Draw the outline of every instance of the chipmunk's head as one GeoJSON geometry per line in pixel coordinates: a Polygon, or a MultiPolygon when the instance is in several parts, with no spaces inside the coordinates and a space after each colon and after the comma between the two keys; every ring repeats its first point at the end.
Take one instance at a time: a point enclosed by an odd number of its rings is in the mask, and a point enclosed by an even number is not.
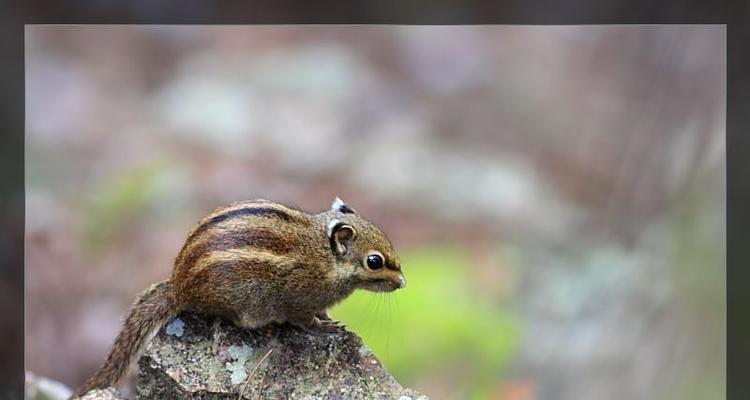
{"type": "Polygon", "coordinates": [[[405,287],[406,281],[402,272],[399,258],[394,249],[388,237],[376,226],[360,216],[340,199],[336,198],[330,209],[326,212],[327,232],[332,253],[338,270],[345,274],[355,287],[378,292],[389,292],[405,287]]]}

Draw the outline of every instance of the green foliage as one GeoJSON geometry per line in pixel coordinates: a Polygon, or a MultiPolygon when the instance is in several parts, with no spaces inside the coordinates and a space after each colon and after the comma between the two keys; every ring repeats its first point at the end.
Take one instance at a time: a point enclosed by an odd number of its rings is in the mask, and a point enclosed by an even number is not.
{"type": "Polygon", "coordinates": [[[476,397],[488,391],[490,383],[497,382],[517,346],[520,332],[518,317],[515,312],[491,303],[478,294],[472,283],[469,257],[460,251],[434,248],[427,248],[422,250],[402,252],[401,260],[408,283],[406,288],[391,294],[381,294],[359,291],[334,309],[331,314],[361,336],[366,343],[401,383],[411,385],[417,377],[429,370],[454,372],[463,377],[464,390],[476,397]],[[387,310],[381,310],[385,303],[387,310]]]}
{"type": "Polygon", "coordinates": [[[127,227],[129,220],[135,219],[163,192],[162,177],[167,168],[166,162],[153,162],[140,165],[125,171],[121,174],[109,177],[100,184],[91,189],[90,200],[83,204],[82,214],[83,218],[83,234],[90,249],[95,250],[99,249],[102,245],[113,242],[113,236],[120,230],[127,227]]]}
{"type": "Polygon", "coordinates": [[[682,363],[681,373],[663,398],[688,399],[725,398],[726,328],[726,232],[725,183],[721,168],[696,181],[679,200],[671,214],[672,268],[676,305],[674,309],[681,325],[680,336],[685,337],[684,341],[691,343],[691,356],[682,363]]]}

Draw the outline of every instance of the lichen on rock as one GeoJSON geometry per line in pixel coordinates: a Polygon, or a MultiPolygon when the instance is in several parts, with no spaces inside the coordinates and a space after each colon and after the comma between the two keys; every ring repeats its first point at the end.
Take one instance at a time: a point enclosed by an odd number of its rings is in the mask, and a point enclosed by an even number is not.
{"type": "Polygon", "coordinates": [[[125,400],[118,391],[114,388],[109,388],[105,389],[99,389],[93,390],[87,393],[82,397],[80,397],[80,400],[125,400]]]}
{"type": "Polygon", "coordinates": [[[358,336],[348,331],[327,335],[312,335],[287,325],[271,326],[258,330],[242,329],[220,318],[187,313],[179,315],[181,335],[174,335],[174,324],[170,323],[156,335],[139,361],[139,374],[136,388],[138,399],[237,399],[242,389],[244,399],[397,399],[426,400],[426,396],[401,386],[366,347],[358,336]],[[253,371],[270,349],[271,353],[253,375],[253,371]]]}

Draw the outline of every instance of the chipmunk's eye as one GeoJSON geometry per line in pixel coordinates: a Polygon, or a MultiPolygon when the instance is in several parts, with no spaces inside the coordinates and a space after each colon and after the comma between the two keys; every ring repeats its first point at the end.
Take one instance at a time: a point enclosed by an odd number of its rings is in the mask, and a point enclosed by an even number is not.
{"type": "Polygon", "coordinates": [[[381,255],[377,254],[371,254],[367,256],[366,261],[368,268],[375,270],[381,269],[384,265],[384,261],[381,255]]]}

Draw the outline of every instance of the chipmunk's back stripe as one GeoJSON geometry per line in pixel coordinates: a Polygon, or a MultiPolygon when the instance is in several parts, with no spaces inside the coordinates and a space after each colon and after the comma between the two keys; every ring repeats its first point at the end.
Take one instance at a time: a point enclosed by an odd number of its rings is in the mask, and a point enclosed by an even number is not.
{"type": "Polygon", "coordinates": [[[283,239],[269,231],[261,230],[223,230],[214,237],[214,240],[202,241],[186,248],[179,257],[179,262],[183,264],[193,264],[207,253],[234,250],[262,251],[272,254],[282,255],[291,253],[300,243],[292,238],[287,238],[283,239]]]}
{"type": "Polygon", "coordinates": [[[278,268],[281,266],[287,266],[291,265],[295,262],[295,258],[284,255],[269,253],[263,251],[231,249],[232,250],[218,251],[212,252],[197,260],[197,264],[191,268],[190,273],[200,279],[203,277],[210,279],[211,275],[215,276],[220,274],[214,273],[210,275],[206,275],[210,269],[225,269],[224,275],[228,275],[237,270],[238,266],[243,265],[243,268],[252,270],[255,278],[266,280],[273,279],[274,276],[278,277],[280,273],[284,275],[284,270],[288,270],[288,268],[278,268]]]}
{"type": "Polygon", "coordinates": [[[273,214],[280,218],[290,222],[294,219],[292,216],[281,210],[276,208],[262,207],[248,207],[232,210],[227,212],[213,217],[206,223],[202,226],[209,226],[235,217],[247,215],[268,215],[273,214]]]}
{"type": "Polygon", "coordinates": [[[220,223],[234,218],[251,215],[269,215],[274,216],[289,222],[296,220],[298,218],[280,207],[270,205],[274,203],[257,203],[253,207],[252,203],[248,203],[245,207],[232,209],[223,213],[213,216],[205,222],[197,227],[188,237],[188,242],[189,242],[198,235],[209,228],[220,223]]]}

